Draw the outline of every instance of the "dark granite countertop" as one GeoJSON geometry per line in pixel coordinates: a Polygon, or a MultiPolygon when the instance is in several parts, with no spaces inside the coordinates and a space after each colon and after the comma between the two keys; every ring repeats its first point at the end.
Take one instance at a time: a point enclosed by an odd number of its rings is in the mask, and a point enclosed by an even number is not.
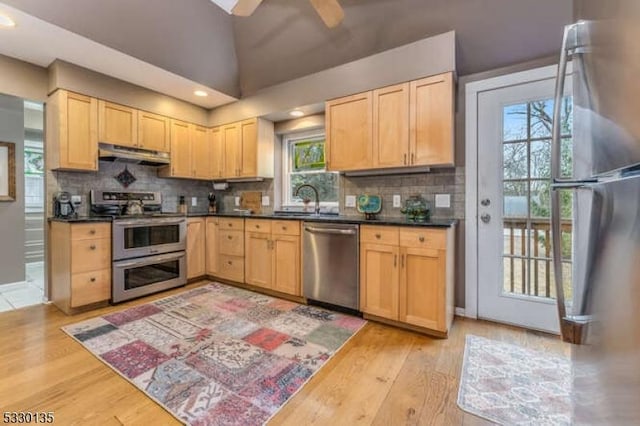
{"type": "Polygon", "coordinates": [[[410,222],[403,218],[380,218],[376,220],[367,220],[360,216],[328,215],[322,215],[318,216],[299,214],[301,215],[291,214],[247,214],[236,212],[221,212],[216,214],[204,213],[189,213],[187,217],[203,217],[207,216],[243,218],[262,219],[293,220],[302,220],[310,222],[349,223],[371,225],[404,226],[429,227],[450,227],[456,225],[458,221],[457,219],[433,219],[426,222],[410,222]]]}
{"type": "Polygon", "coordinates": [[[69,218],[49,217],[48,220],[50,222],[65,222],[71,223],[94,222],[112,222],[112,218],[108,216],[78,216],[76,217],[69,218]]]}

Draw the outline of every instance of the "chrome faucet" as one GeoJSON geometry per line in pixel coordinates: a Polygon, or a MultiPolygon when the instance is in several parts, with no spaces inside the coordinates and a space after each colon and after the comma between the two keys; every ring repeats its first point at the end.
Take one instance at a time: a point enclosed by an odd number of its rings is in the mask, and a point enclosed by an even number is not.
{"type": "Polygon", "coordinates": [[[318,190],[312,185],[308,184],[303,184],[299,186],[298,186],[295,191],[294,196],[298,196],[298,194],[301,188],[307,187],[312,189],[315,195],[315,214],[319,216],[320,210],[320,206],[318,190]]]}

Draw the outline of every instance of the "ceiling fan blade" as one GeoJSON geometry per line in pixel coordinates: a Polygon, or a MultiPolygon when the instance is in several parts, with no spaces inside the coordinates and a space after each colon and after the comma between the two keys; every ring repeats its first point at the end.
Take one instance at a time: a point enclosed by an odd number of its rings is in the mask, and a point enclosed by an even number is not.
{"type": "Polygon", "coordinates": [[[231,11],[233,15],[246,17],[251,15],[260,4],[261,4],[262,0],[238,0],[238,1],[231,11]]]}
{"type": "Polygon", "coordinates": [[[343,20],[344,16],[344,12],[338,1],[339,0],[310,0],[311,3],[316,10],[327,27],[332,28],[336,26],[343,20]]]}

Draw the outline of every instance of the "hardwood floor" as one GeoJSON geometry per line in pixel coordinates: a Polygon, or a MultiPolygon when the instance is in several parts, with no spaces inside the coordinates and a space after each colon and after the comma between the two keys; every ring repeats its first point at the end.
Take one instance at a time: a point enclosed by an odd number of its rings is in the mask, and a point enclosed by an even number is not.
{"type": "MultiPolygon", "coordinates": [[[[553,336],[488,322],[456,318],[449,339],[437,339],[371,322],[347,343],[271,421],[272,425],[322,425],[326,424],[419,425],[480,425],[488,423],[457,408],[456,401],[466,334],[473,334],[555,352],[568,354],[570,347],[553,336]]],[[[179,289],[138,300],[73,316],[67,316],[52,305],[40,305],[0,314],[0,411],[54,412],[56,423],[65,424],[136,425],[140,424],[171,425],[180,423],[135,387],[97,359],[60,330],[61,326],[163,297],[183,290],[179,289]]],[[[200,283],[187,286],[198,287],[200,283]]]]}

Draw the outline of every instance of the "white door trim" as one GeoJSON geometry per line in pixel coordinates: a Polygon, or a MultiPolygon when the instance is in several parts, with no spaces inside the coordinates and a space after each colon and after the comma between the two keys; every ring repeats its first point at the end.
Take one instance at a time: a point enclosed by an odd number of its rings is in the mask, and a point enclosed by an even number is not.
{"type": "MultiPolygon", "coordinates": [[[[478,188],[478,102],[479,94],[483,92],[520,84],[553,78],[557,76],[557,65],[552,65],[467,83],[465,89],[465,191],[465,315],[470,318],[477,318],[478,308],[478,204],[477,200],[478,188]]],[[[571,62],[566,69],[568,74],[572,73],[571,62]]]]}

